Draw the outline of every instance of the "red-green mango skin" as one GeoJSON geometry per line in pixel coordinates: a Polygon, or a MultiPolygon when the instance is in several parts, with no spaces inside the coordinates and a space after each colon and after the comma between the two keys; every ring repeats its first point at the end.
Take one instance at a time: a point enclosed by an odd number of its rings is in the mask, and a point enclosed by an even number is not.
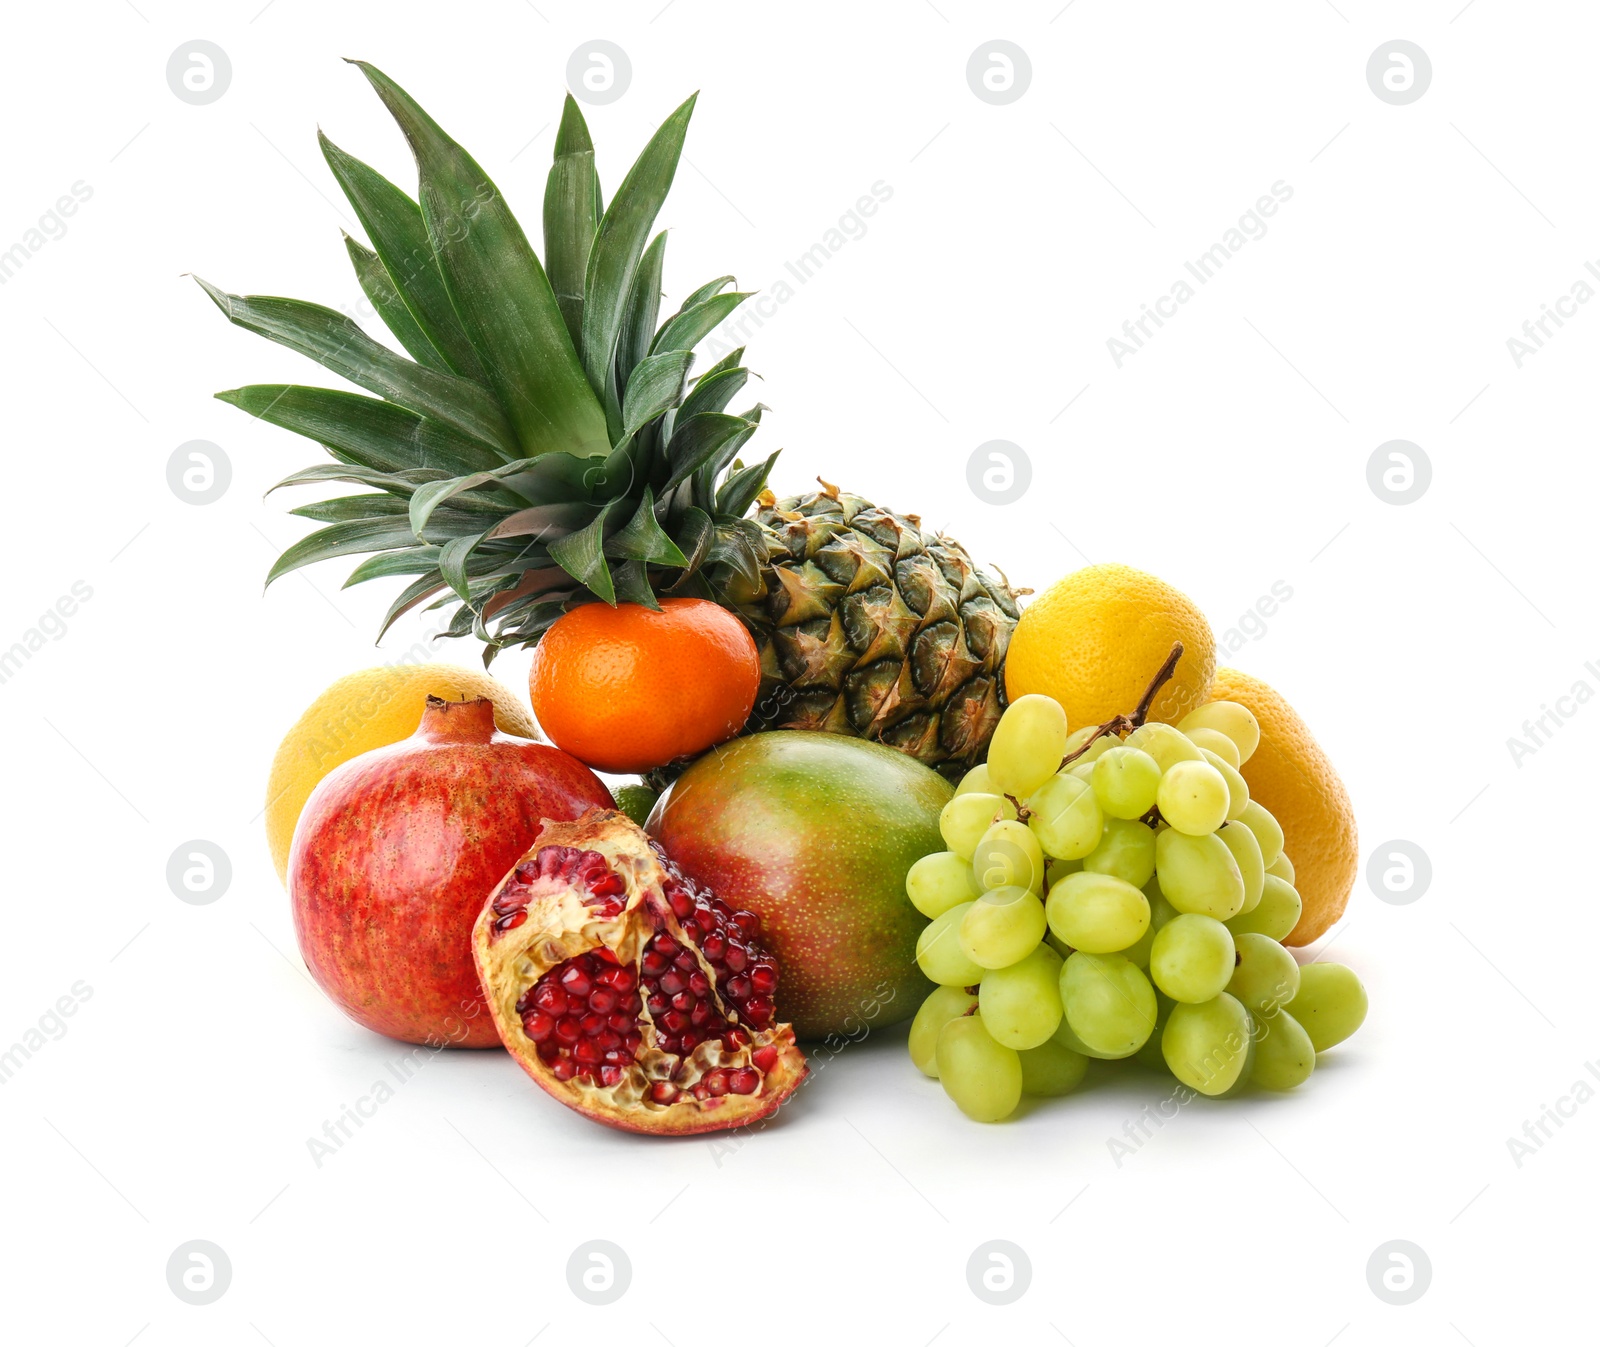
{"type": "Polygon", "coordinates": [[[846,736],[804,731],[772,731],[739,738],[708,753],[687,770],[656,804],[646,827],[687,874],[731,905],[754,911],[763,921],[764,938],[779,958],[778,1017],[794,1024],[799,1039],[860,1038],[866,1029],[894,1024],[911,1017],[932,988],[915,964],[916,940],[926,922],[905,896],[905,876],[916,859],[944,848],[937,821],[954,788],[935,772],[892,748],[846,736]]]}

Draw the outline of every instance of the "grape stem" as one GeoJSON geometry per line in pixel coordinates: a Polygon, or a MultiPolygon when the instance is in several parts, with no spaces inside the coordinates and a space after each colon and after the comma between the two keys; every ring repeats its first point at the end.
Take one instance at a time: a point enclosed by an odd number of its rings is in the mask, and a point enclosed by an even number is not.
{"type": "MultiPolygon", "coordinates": [[[[1003,798],[1012,804],[1016,812],[1016,817],[1018,821],[1025,823],[1032,817],[1032,811],[1021,801],[1016,796],[1009,794],[1004,794],[1003,798]]],[[[997,814],[994,822],[1000,821],[1004,814],[997,814]]]]}
{"type": "Polygon", "coordinates": [[[1102,736],[1113,733],[1125,735],[1140,727],[1145,723],[1155,699],[1160,690],[1173,676],[1184,649],[1182,641],[1175,641],[1165,660],[1148,685],[1132,714],[1119,714],[1098,727],[1088,740],[1062,759],[1057,771],[1064,769],[1081,756],[1102,736]]]}

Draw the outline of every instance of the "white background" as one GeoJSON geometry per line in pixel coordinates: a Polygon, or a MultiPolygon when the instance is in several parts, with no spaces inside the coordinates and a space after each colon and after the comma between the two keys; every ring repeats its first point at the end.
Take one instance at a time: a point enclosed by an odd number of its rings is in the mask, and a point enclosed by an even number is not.
{"type": "MultiPolygon", "coordinates": [[[[1595,303],[1517,369],[1505,342],[1600,257],[1593,146],[1597,17],[1578,5],[1300,0],[1223,7],[1165,3],[670,5],[218,3],[11,7],[0,71],[7,144],[0,250],[81,180],[93,197],[0,287],[8,475],[2,647],[81,580],[94,597],[5,684],[7,927],[0,945],[0,1046],[20,1038],[80,980],[93,995],[3,1086],[5,1336],[16,1343],[274,1343],[860,1342],[1511,1343],[1586,1332],[1600,1103],[1587,1104],[1518,1168],[1506,1143],[1600,1059],[1593,1009],[1593,703],[1518,767],[1506,741],[1600,657],[1592,599],[1595,303]],[[692,89],[703,91],[665,223],[670,302],[723,270],[767,286],[881,179],[893,198],[749,340],[782,492],[821,475],[950,530],[1018,583],[1040,588],[1089,558],[1140,565],[1193,594],[1223,635],[1279,580],[1294,594],[1232,661],[1277,685],[1305,715],[1351,787],[1367,860],[1384,839],[1410,839],[1432,858],[1432,887],[1411,906],[1380,903],[1362,878],[1333,941],[1371,990],[1371,1018],[1295,1095],[1192,1105],[1119,1167],[1107,1142],[1163,1086],[1133,1071],[990,1128],[965,1122],[889,1032],[821,1069],[775,1127],[733,1151],[616,1136],[554,1105],[502,1054],[441,1055],[320,1169],[306,1143],[404,1052],[346,1022],[304,975],[258,814],[276,740],[328,681],[406,650],[420,621],[371,646],[389,587],[341,592],[338,564],[260,588],[272,556],[305,530],[265,488],[319,451],[209,398],[242,383],[332,376],[225,323],[190,280],[355,308],[360,299],[338,238],[348,213],[315,148],[314,127],[408,185],[403,141],[346,55],[385,67],[481,160],[534,231],[569,55],[595,37],[621,44],[634,67],[626,96],[589,112],[608,194],[655,125],[692,89]],[[1294,196],[1209,285],[1119,370],[1105,342],[1281,179],[1294,196]],[[967,489],[968,455],[995,437],[1024,447],[1034,481],[1016,505],[989,506],[967,489]],[[1430,54],[1432,86],[1409,107],[1380,102],[1365,82],[1369,54],[1398,37],[1430,54]],[[164,879],[169,855],[198,837],[232,858],[232,886],[211,906],[179,903],[164,879]],[[234,1269],[224,1297],[194,1308],[168,1290],[167,1256],[192,1238],[220,1244],[234,1269]],[[1434,1269],[1423,1298],[1394,1308],[1368,1289],[1368,1255],[1391,1238],[1420,1244],[1434,1269]],[[1368,489],[1368,456],[1395,437],[1423,446],[1434,478],[1418,503],[1395,507],[1368,489]],[[998,37],[1029,53],[1032,85],[1007,107],[980,102],[965,82],[970,53],[998,37]],[[166,460],[192,438],[224,447],[233,483],[216,504],[191,506],[167,488],[166,460]],[[225,97],[192,107],[167,88],[168,56],[196,37],[221,45],[233,66],[225,97]],[[566,1258],[590,1238],[625,1249],[633,1284],[606,1309],[568,1291],[566,1258]],[[1027,1251],[1033,1286],[1003,1309],[968,1290],[968,1255],[992,1238],[1027,1251]]],[[[506,656],[496,671],[521,684],[527,657],[506,656]]]]}

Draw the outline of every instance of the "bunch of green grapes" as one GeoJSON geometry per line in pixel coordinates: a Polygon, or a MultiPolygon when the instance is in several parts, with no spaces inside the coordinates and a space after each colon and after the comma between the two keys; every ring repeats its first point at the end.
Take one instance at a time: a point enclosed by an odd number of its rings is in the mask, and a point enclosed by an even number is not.
{"type": "Polygon", "coordinates": [[[1366,993],[1350,968],[1320,962],[1301,967],[1282,943],[1300,919],[1301,902],[1279,824],[1250,794],[1239,768],[1258,747],[1260,728],[1249,709],[1232,701],[1207,704],[1174,725],[1127,721],[1071,732],[1059,703],[1034,693],[1010,704],[992,738],[987,762],[968,772],[940,817],[946,850],[921,858],[907,874],[908,897],[930,921],[918,940],[917,963],[937,987],[920,1008],[909,1033],[912,1060],[976,1121],[999,1121],[1014,1111],[1022,1094],[1065,1095],[1083,1079],[1089,1059],[1137,1059],[1207,1096],[1229,1096],[1251,1084],[1274,1090],[1292,1089],[1310,1077],[1318,1053],[1350,1036],[1366,1017],[1366,993]]]}

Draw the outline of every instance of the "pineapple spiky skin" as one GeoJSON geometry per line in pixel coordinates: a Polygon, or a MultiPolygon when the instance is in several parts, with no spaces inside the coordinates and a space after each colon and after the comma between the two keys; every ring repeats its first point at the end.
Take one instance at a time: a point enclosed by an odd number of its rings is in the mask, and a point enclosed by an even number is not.
{"type": "Polygon", "coordinates": [[[980,569],[958,541],[924,533],[916,516],[899,514],[826,485],[821,491],[781,500],[765,499],[755,519],[766,549],[760,593],[735,606],[758,638],[763,683],[749,728],[818,730],[875,739],[907,753],[954,780],[982,759],[1005,704],[1002,664],[1019,614],[1015,593],[1004,579],[980,569]]]}

